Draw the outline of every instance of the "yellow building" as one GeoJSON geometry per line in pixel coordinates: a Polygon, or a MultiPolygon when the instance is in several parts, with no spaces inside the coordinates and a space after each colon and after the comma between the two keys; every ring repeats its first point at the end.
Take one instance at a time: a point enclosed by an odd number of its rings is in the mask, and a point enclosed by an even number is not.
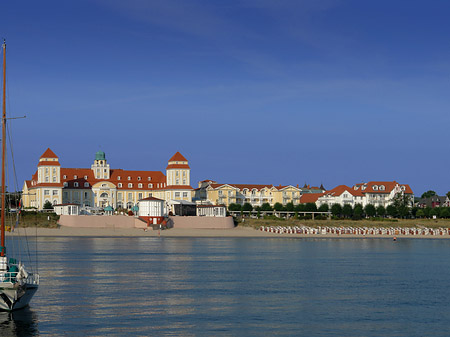
{"type": "Polygon", "coordinates": [[[228,206],[233,203],[240,204],[250,203],[253,207],[261,206],[265,203],[268,203],[272,206],[278,203],[285,205],[291,202],[295,204],[299,204],[301,192],[301,189],[290,185],[286,186],[280,186],[256,184],[221,184],[211,181],[205,187],[205,181],[199,183],[198,195],[205,195],[206,199],[205,201],[214,204],[219,204],[228,206]],[[205,194],[202,190],[206,191],[205,194]]]}
{"type": "Polygon", "coordinates": [[[135,171],[119,169],[111,169],[104,152],[100,151],[96,153],[94,162],[90,168],[62,168],[58,157],[48,148],[40,158],[37,170],[30,180],[24,181],[23,192],[23,206],[42,210],[47,201],[54,205],[71,203],[86,207],[103,208],[107,207],[131,209],[138,205],[139,200],[149,197],[155,197],[166,201],[173,200],[179,200],[192,201],[192,188],[190,184],[190,169],[187,159],[178,152],[169,160],[166,170],[167,179],[161,171],[135,171]]]}

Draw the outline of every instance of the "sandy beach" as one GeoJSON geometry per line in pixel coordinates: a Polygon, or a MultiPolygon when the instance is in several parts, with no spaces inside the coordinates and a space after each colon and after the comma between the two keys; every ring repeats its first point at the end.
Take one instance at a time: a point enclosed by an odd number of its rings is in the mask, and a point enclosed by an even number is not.
{"type": "MultiPolygon", "coordinates": [[[[281,234],[266,232],[247,227],[236,227],[232,229],[171,229],[159,231],[150,229],[146,230],[134,228],[126,229],[94,228],[82,228],[64,227],[62,226],[58,228],[20,228],[11,233],[7,231],[7,236],[20,236],[25,235],[43,237],[159,237],[220,237],[275,238],[288,238],[292,239],[311,238],[337,238],[342,239],[359,238],[392,239],[394,235],[358,235],[346,234],[341,235],[331,234],[281,234]]],[[[407,238],[414,239],[418,238],[427,239],[449,239],[450,235],[395,235],[397,238],[407,238]]]]}

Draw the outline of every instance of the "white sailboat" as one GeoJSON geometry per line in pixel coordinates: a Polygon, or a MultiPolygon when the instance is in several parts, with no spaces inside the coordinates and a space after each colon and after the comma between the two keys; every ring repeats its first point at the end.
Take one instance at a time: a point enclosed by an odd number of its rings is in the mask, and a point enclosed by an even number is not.
{"type": "Polygon", "coordinates": [[[4,42],[2,46],[3,56],[3,104],[2,127],[2,159],[1,182],[1,232],[0,255],[0,310],[7,311],[12,311],[26,307],[37,290],[39,285],[39,275],[28,272],[22,262],[7,254],[5,243],[6,195],[5,182],[6,141],[6,43],[4,42]]]}

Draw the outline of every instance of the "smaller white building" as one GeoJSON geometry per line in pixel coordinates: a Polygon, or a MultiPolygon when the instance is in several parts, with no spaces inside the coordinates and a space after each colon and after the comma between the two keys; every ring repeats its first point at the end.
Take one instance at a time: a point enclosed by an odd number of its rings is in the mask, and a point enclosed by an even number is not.
{"type": "Polygon", "coordinates": [[[225,217],[226,215],[226,207],[223,205],[197,205],[197,216],[218,217],[225,217]]]}
{"type": "Polygon", "coordinates": [[[165,215],[164,209],[164,205],[165,201],[154,197],[147,197],[147,198],[139,200],[139,209],[138,213],[140,218],[145,221],[146,221],[148,225],[153,224],[161,224],[164,219],[165,215]]]}
{"type": "Polygon", "coordinates": [[[80,213],[80,205],[76,204],[57,204],[59,205],[54,205],[54,210],[57,215],[79,215],[80,213]]]}

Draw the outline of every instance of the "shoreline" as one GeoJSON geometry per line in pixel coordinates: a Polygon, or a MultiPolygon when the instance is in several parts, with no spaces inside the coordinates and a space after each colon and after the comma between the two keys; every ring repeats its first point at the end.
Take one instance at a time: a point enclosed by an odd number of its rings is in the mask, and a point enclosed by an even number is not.
{"type": "Polygon", "coordinates": [[[35,236],[40,237],[96,237],[100,238],[117,237],[178,237],[221,238],[229,237],[238,238],[279,238],[300,239],[304,238],[325,239],[389,239],[393,240],[394,236],[398,239],[450,239],[450,235],[373,235],[343,234],[339,235],[335,234],[293,234],[264,232],[259,230],[248,227],[237,227],[230,229],[179,229],[173,228],[159,231],[159,230],[131,228],[77,228],[60,226],[59,228],[19,228],[12,232],[7,232],[6,237],[15,237],[27,235],[29,237],[35,236]]]}

